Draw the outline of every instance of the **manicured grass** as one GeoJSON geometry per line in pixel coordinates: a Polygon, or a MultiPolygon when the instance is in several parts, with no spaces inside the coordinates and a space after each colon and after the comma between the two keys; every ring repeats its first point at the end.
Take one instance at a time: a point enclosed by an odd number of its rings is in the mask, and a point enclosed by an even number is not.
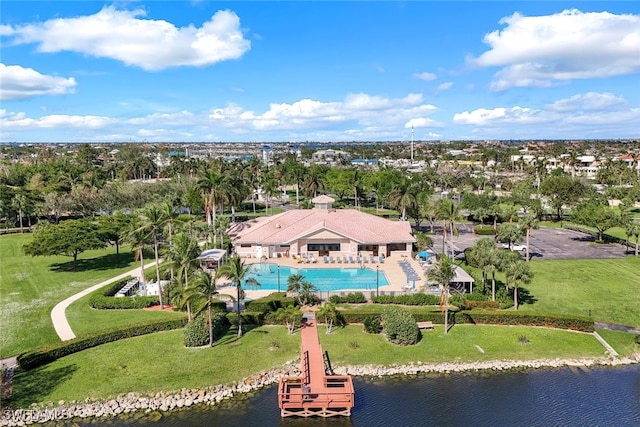
{"type": "Polygon", "coordinates": [[[635,334],[618,331],[598,329],[597,332],[606,341],[623,357],[627,357],[638,354],[640,353],[640,345],[635,343],[634,338],[635,338],[635,334]]]}
{"type": "Polygon", "coordinates": [[[558,313],[585,316],[590,316],[596,321],[616,323],[633,326],[640,326],[640,257],[631,257],[620,259],[535,261],[529,263],[534,275],[532,282],[522,287],[529,292],[534,301],[520,306],[520,310],[531,310],[539,312],[558,313]]]}
{"type": "MultiPolygon", "coordinates": [[[[88,397],[104,399],[126,392],[154,393],[160,391],[171,391],[187,388],[191,389],[230,383],[299,358],[300,334],[287,335],[284,326],[265,326],[250,331],[240,340],[235,339],[233,329],[214,348],[187,349],[183,347],[183,332],[179,330],[138,337],[107,344],[72,355],[32,371],[18,372],[14,379],[12,403],[17,407],[24,407],[33,403],[83,400],[88,397]]],[[[338,329],[331,335],[326,335],[322,326],[319,333],[323,349],[328,351],[334,367],[347,364],[393,365],[414,362],[476,361],[485,360],[598,357],[603,355],[604,349],[592,335],[565,331],[536,328],[488,326],[456,326],[445,336],[441,327],[423,333],[423,339],[416,346],[402,347],[388,343],[384,336],[365,334],[360,324],[338,329]],[[521,336],[528,337],[529,344],[518,343],[521,336]],[[474,345],[480,346],[485,353],[480,352],[474,345]]]]}
{"type": "Polygon", "coordinates": [[[31,234],[12,234],[0,236],[0,305],[2,312],[0,319],[0,357],[3,358],[58,341],[50,319],[50,310],[60,301],[90,286],[134,268],[138,265],[127,248],[121,248],[121,253],[116,255],[114,246],[101,250],[89,251],[79,255],[77,265],[74,266],[70,257],[59,256],[45,257],[32,257],[23,255],[22,246],[31,240],[31,234]]]}

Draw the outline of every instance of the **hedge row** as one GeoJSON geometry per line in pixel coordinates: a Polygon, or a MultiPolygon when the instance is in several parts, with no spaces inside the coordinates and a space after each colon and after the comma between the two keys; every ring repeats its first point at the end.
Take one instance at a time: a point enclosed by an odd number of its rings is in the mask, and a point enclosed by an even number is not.
{"type": "Polygon", "coordinates": [[[97,309],[140,309],[145,308],[159,304],[158,298],[155,296],[142,296],[117,298],[113,296],[132,278],[128,278],[108,285],[95,291],[90,294],[89,303],[92,308],[97,309]]]}
{"type": "Polygon", "coordinates": [[[140,323],[125,327],[112,328],[100,331],[81,337],[47,346],[34,351],[21,354],[18,358],[18,362],[20,367],[27,370],[39,367],[68,355],[107,343],[123,339],[157,332],[183,328],[187,322],[186,318],[178,319],[140,323]]]}
{"type": "Polygon", "coordinates": [[[286,293],[282,292],[278,293],[276,292],[262,298],[245,302],[246,309],[253,312],[259,312],[263,313],[274,312],[280,308],[284,308],[296,304],[295,298],[286,296],[286,293]]]}
{"type": "Polygon", "coordinates": [[[391,296],[392,295],[372,296],[372,302],[378,304],[390,304],[413,305],[438,305],[440,302],[440,296],[433,295],[422,293],[417,293],[413,294],[406,294],[391,296]]]}
{"type": "Polygon", "coordinates": [[[367,302],[366,298],[362,292],[356,292],[354,293],[349,293],[345,296],[336,295],[332,295],[329,299],[329,301],[335,304],[345,304],[343,303],[352,304],[361,304],[367,302]]]}
{"type": "Polygon", "coordinates": [[[594,321],[588,318],[539,313],[508,311],[510,312],[473,310],[456,313],[455,319],[456,323],[490,324],[499,325],[516,325],[539,326],[588,332],[594,332],[594,321]]]}
{"type": "Polygon", "coordinates": [[[497,234],[497,230],[494,229],[493,226],[489,225],[477,225],[474,229],[474,233],[480,235],[493,235],[497,234]]]}

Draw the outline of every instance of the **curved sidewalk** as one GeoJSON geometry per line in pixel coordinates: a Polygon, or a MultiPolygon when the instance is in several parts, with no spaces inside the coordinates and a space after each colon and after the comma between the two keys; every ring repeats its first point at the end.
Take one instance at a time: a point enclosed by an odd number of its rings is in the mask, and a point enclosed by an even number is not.
{"type": "MultiPolygon", "coordinates": [[[[51,318],[55,331],[62,341],[72,340],[76,337],[71,328],[66,317],[65,311],[69,305],[92,292],[102,287],[130,276],[141,277],[142,273],[141,268],[139,267],[99,283],[69,297],[56,305],[51,312],[51,318]]],[[[155,266],[155,261],[154,261],[144,266],[145,269],[155,266]]]]}

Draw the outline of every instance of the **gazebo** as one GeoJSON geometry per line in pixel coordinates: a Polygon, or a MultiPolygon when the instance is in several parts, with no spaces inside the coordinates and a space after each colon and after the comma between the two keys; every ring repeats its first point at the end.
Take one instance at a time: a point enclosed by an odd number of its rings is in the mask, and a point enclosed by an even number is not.
{"type": "Polygon", "coordinates": [[[204,251],[199,255],[197,259],[200,260],[201,267],[206,270],[214,270],[219,268],[226,255],[226,251],[222,249],[209,249],[204,251]]]}

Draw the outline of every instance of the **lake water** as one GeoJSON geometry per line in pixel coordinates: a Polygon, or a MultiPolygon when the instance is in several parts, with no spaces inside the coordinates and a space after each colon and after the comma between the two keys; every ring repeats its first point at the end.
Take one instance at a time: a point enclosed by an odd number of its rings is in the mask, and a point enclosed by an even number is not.
{"type": "Polygon", "coordinates": [[[640,426],[640,365],[619,368],[559,369],[504,373],[479,374],[431,375],[407,377],[355,378],[356,402],[351,418],[311,419],[281,418],[277,404],[277,390],[274,386],[216,407],[194,408],[164,415],[159,420],[136,416],[136,420],[112,419],[72,424],[79,426],[100,425],[120,427],[141,426],[167,427],[204,426],[242,427],[249,426],[315,427],[352,426],[372,427],[383,426],[632,426],[640,426]]]}

